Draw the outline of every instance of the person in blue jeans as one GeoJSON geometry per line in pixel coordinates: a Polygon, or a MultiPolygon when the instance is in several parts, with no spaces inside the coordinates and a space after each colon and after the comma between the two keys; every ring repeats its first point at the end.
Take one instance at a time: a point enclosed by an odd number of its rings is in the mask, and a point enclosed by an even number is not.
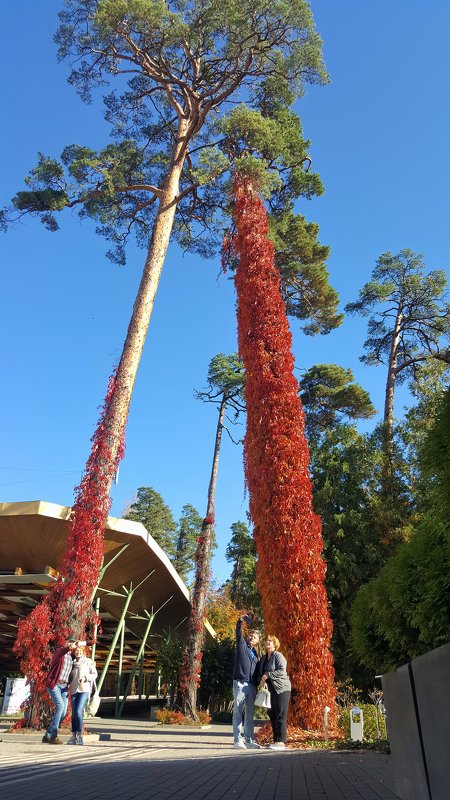
{"type": "Polygon", "coordinates": [[[63,744],[58,737],[58,733],[61,723],[66,716],[68,704],[68,686],[73,663],[72,653],[77,644],[76,640],[72,637],[67,637],[64,646],[57,649],[54,654],[52,659],[46,681],[46,685],[47,691],[55,706],[55,710],[49,726],[41,742],[48,744],[57,745],[63,744]]]}
{"type": "Polygon", "coordinates": [[[97,677],[97,671],[94,661],[87,656],[85,648],[81,646],[75,648],[73,655],[74,657],[69,690],[71,698],[72,716],[72,735],[66,744],[71,745],[83,745],[83,711],[92,691],[94,682],[97,677]]]}
{"type": "Polygon", "coordinates": [[[236,645],[233,674],[233,694],[234,698],[233,717],[233,736],[235,749],[260,749],[260,745],[254,742],[254,702],[256,694],[256,669],[258,662],[258,654],[256,648],[259,642],[259,631],[250,629],[246,637],[243,636],[242,629],[243,622],[250,623],[250,618],[243,614],[238,620],[236,626],[236,645]],[[244,727],[244,737],[242,737],[242,723],[244,727]]]}

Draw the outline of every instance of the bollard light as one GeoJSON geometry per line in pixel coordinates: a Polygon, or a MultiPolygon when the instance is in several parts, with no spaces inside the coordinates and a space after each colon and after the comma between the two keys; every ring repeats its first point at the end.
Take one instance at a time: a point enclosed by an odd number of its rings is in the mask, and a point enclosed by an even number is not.
{"type": "Polygon", "coordinates": [[[327,706],[325,706],[324,711],[324,741],[328,743],[328,715],[331,709],[327,706]]]}
{"type": "Polygon", "coordinates": [[[352,741],[363,741],[363,713],[362,709],[356,706],[351,709],[350,714],[350,734],[352,741]]]}

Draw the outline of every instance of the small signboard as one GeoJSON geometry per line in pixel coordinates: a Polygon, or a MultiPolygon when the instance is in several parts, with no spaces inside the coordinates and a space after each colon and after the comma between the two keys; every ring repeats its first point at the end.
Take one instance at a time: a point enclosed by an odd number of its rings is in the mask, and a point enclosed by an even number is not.
{"type": "Polygon", "coordinates": [[[20,710],[22,705],[28,697],[30,693],[30,686],[26,684],[26,678],[7,678],[3,703],[2,715],[18,713],[20,710]]]}

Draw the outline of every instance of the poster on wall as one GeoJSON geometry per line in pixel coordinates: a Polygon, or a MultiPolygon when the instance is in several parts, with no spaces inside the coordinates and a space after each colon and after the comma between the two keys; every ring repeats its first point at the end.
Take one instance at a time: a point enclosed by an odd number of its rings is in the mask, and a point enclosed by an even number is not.
{"type": "Polygon", "coordinates": [[[7,678],[3,703],[2,715],[18,713],[22,705],[28,697],[30,693],[30,686],[26,684],[26,678],[7,678]]]}

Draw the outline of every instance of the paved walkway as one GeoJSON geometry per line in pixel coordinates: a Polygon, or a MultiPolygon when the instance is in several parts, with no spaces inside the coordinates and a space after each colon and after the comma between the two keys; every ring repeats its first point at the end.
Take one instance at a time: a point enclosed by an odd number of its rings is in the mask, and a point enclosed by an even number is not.
{"type": "Polygon", "coordinates": [[[307,800],[398,800],[393,785],[390,757],[372,752],[287,751],[280,753],[265,750],[237,752],[231,747],[231,726],[216,725],[207,730],[164,728],[145,721],[96,720],[90,727],[100,733],[100,741],[77,747],[44,745],[36,735],[17,735],[12,737],[0,731],[0,796],[33,800],[92,800],[130,800],[148,798],[159,800],[307,800]]]}

